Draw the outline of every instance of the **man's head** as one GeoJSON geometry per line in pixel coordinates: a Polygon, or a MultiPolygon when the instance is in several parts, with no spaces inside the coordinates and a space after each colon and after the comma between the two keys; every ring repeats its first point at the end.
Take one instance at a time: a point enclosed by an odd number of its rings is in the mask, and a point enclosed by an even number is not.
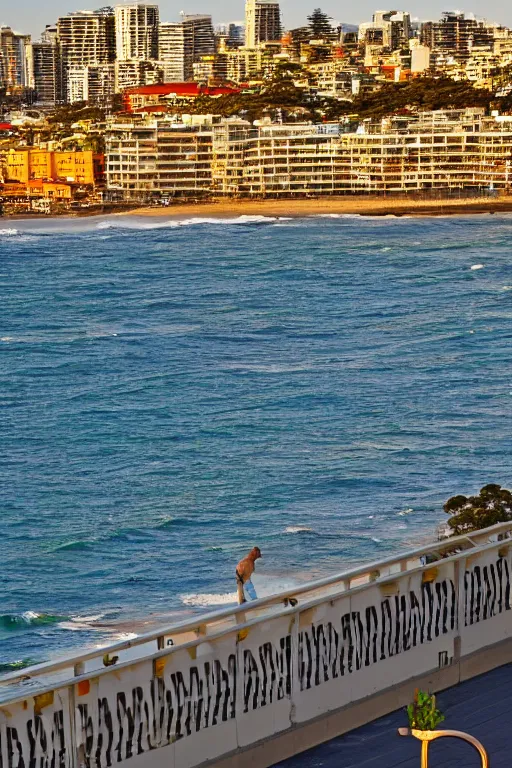
{"type": "Polygon", "coordinates": [[[262,557],[261,551],[258,547],[254,547],[249,554],[249,557],[254,561],[262,557]]]}

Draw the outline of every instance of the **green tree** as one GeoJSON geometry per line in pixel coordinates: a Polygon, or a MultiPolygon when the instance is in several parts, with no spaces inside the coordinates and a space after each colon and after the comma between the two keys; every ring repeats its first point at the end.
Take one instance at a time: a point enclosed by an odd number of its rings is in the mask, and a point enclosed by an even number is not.
{"type": "Polygon", "coordinates": [[[312,39],[321,39],[333,37],[334,30],[331,24],[332,19],[319,8],[316,8],[307,19],[309,23],[308,25],[312,39]]]}
{"type": "Polygon", "coordinates": [[[444,505],[444,511],[451,516],[448,523],[454,535],[459,535],[482,529],[503,522],[512,521],[512,493],[496,484],[488,484],[482,488],[477,496],[471,496],[457,495],[449,499],[444,505]]]}

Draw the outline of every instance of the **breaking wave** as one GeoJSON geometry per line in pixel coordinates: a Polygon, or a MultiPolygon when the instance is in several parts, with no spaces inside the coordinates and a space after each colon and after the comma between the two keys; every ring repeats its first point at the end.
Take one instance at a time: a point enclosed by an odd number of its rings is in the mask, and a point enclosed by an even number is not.
{"type": "Polygon", "coordinates": [[[124,229],[151,230],[167,228],[176,228],[203,225],[254,225],[272,223],[279,220],[289,220],[284,217],[275,217],[260,215],[239,215],[241,216],[231,218],[219,217],[195,217],[184,219],[167,219],[163,221],[149,218],[144,221],[131,219],[129,216],[114,220],[102,221],[96,224],[96,229],[102,231],[112,229],[124,229]]]}
{"type": "Polygon", "coordinates": [[[30,627],[51,625],[55,625],[67,619],[66,617],[28,611],[21,614],[6,614],[0,615],[0,630],[14,631],[26,629],[30,627]]]}

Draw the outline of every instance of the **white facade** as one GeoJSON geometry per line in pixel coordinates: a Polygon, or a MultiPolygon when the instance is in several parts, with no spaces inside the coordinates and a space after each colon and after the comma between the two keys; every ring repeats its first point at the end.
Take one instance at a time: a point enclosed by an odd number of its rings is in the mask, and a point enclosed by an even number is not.
{"type": "Polygon", "coordinates": [[[76,66],[68,69],[67,74],[67,90],[68,102],[71,104],[88,100],[88,66],[76,66]]]}
{"type": "Polygon", "coordinates": [[[411,73],[422,73],[430,68],[430,48],[427,46],[419,44],[411,46],[411,73]]]}
{"type": "Polygon", "coordinates": [[[253,48],[263,42],[279,40],[281,35],[280,12],[280,7],[278,3],[273,0],[246,0],[245,13],[245,47],[253,48]]]}
{"type": "Polygon", "coordinates": [[[159,6],[133,3],[115,6],[116,59],[120,61],[139,60],[156,60],[158,56],[159,6]]]}
{"type": "Polygon", "coordinates": [[[131,61],[115,61],[115,91],[119,93],[128,88],[158,83],[163,81],[163,70],[161,64],[155,61],[150,61],[135,60],[131,61]]]}
{"type": "Polygon", "coordinates": [[[162,64],[165,82],[181,82],[185,81],[185,30],[184,25],[180,22],[160,23],[159,36],[159,60],[162,64]]]}
{"type": "Polygon", "coordinates": [[[204,56],[214,55],[215,51],[215,41],[211,15],[187,15],[183,14],[180,22],[160,24],[159,35],[159,59],[163,64],[166,82],[180,82],[193,80],[194,73],[193,65],[204,56]]]}

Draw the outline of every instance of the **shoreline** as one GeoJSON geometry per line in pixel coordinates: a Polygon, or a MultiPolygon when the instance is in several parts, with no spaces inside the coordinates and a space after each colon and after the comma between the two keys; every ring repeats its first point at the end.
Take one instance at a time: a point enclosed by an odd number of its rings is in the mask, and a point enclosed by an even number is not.
{"type": "Polygon", "coordinates": [[[444,216],[478,214],[512,213],[512,197],[456,199],[415,200],[400,198],[376,198],[364,196],[334,196],[311,199],[284,199],[262,200],[239,199],[235,200],[219,199],[206,202],[194,202],[178,203],[165,207],[149,207],[139,206],[127,207],[122,210],[93,210],[49,216],[44,214],[21,213],[0,217],[0,229],[3,222],[61,219],[77,219],[95,217],[110,217],[137,216],[173,219],[194,218],[237,218],[241,216],[259,216],[297,218],[319,215],[354,215],[379,217],[394,216],[444,216]]]}
{"type": "Polygon", "coordinates": [[[161,208],[141,207],[128,211],[118,212],[116,216],[164,217],[173,219],[193,217],[202,218],[236,218],[242,216],[260,216],[297,218],[306,216],[325,215],[355,215],[380,217],[391,216],[437,216],[479,214],[512,213],[512,198],[482,198],[455,200],[443,200],[419,201],[403,199],[381,199],[343,196],[312,199],[254,200],[225,200],[203,203],[189,203],[161,208]]]}

